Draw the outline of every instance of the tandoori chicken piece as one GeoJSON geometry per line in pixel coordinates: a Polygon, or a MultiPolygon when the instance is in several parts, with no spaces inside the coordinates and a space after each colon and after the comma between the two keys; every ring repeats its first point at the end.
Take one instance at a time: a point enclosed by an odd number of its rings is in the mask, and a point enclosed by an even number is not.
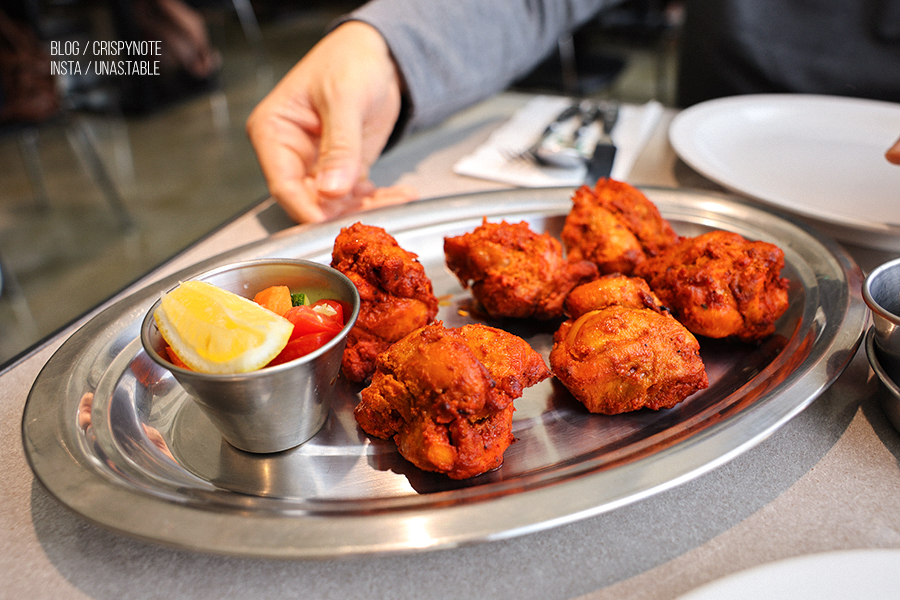
{"type": "Polygon", "coordinates": [[[616,305],[639,309],[647,308],[660,312],[665,310],[660,300],[652,291],[646,281],[640,278],[627,276],[619,274],[607,274],[593,281],[574,288],[567,297],[564,304],[566,315],[574,320],[588,311],[597,310],[616,305]]]}
{"type": "Polygon", "coordinates": [[[663,218],[655,205],[638,189],[626,183],[601,177],[593,188],[582,186],[573,194],[573,206],[566,219],[561,235],[569,260],[588,260],[595,263],[601,273],[616,273],[631,274],[637,265],[677,242],[679,237],[669,223],[663,218]]]}
{"type": "Polygon", "coordinates": [[[646,408],[657,410],[674,406],[695,392],[708,387],[708,378],[699,352],[700,346],[692,334],[663,308],[643,280],[621,276],[609,276],[579,287],[570,294],[567,309],[571,316],[554,335],[554,344],[549,358],[552,372],[591,413],[616,414],[646,408]],[[625,291],[622,304],[614,303],[615,295],[625,291]]]}
{"type": "Polygon", "coordinates": [[[491,317],[533,318],[547,320],[562,316],[564,299],[572,288],[597,277],[597,267],[590,262],[581,260],[572,261],[564,259],[561,243],[547,233],[537,234],[524,222],[510,224],[506,222],[490,223],[485,218],[483,223],[473,231],[460,236],[444,238],[444,249],[447,266],[457,277],[464,288],[470,288],[474,297],[491,317]]]}
{"type": "Polygon", "coordinates": [[[713,338],[734,338],[746,342],[757,342],[773,333],[777,319],[787,310],[789,281],[780,275],[785,264],[783,251],[773,244],[760,241],[748,241],[737,233],[722,231],[712,231],[699,236],[684,239],[638,267],[637,274],[645,278],[652,289],[679,321],[695,334],[713,338]]]}
{"type": "Polygon", "coordinates": [[[416,255],[401,248],[395,239],[382,228],[357,223],[341,230],[334,243],[331,266],[345,274],[354,284],[359,291],[361,303],[357,322],[349,334],[342,362],[342,371],[349,380],[360,383],[369,381],[375,370],[375,358],[392,344],[412,331],[432,322],[438,311],[438,302],[433,292],[432,284],[416,255]]]}
{"type": "Polygon", "coordinates": [[[550,373],[542,357],[518,336],[485,325],[468,325],[455,329],[445,328],[442,322],[437,321],[404,337],[379,356],[373,382],[361,392],[361,400],[354,412],[357,422],[367,434],[384,439],[393,439],[401,455],[421,469],[445,474],[452,479],[470,478],[498,467],[503,463],[503,454],[513,440],[512,429],[513,401],[521,396],[525,389],[549,377],[550,373]]]}
{"type": "Polygon", "coordinates": [[[616,414],[647,408],[655,410],[673,407],[695,392],[708,387],[708,379],[699,351],[699,344],[689,331],[670,315],[649,309],[639,309],[612,305],[604,309],[588,312],[576,319],[565,321],[555,335],[550,360],[552,372],[591,413],[616,414]]]}

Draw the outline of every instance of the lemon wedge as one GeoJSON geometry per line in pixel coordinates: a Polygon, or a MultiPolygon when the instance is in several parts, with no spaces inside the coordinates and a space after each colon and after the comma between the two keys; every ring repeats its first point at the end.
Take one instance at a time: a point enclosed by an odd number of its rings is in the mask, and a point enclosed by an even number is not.
{"type": "Polygon", "coordinates": [[[202,281],[187,281],[162,296],[160,304],[154,313],[154,319],[161,334],[177,356],[192,370],[208,373],[240,373],[256,370],[268,364],[286,345],[293,330],[293,323],[252,301],[202,281]]]}

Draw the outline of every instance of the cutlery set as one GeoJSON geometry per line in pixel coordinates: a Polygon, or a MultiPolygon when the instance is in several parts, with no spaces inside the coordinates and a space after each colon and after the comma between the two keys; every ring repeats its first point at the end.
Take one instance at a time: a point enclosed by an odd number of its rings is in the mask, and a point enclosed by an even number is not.
{"type": "Polygon", "coordinates": [[[617,103],[605,101],[582,100],[567,107],[558,114],[528,149],[507,153],[508,160],[526,160],[545,166],[566,169],[575,169],[587,166],[587,180],[594,181],[601,177],[608,177],[612,169],[616,148],[609,134],[617,122],[619,110],[617,103]]]}

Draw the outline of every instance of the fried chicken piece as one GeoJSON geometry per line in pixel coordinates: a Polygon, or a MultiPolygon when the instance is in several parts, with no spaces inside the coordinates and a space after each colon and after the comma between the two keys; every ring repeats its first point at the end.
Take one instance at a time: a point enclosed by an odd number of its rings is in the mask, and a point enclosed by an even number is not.
{"type": "Polygon", "coordinates": [[[708,378],[699,352],[700,346],[692,334],[666,311],[640,279],[617,276],[603,278],[575,289],[570,295],[572,316],[555,333],[550,358],[552,372],[591,413],[616,414],[646,408],[657,410],[674,406],[695,392],[708,387],[708,378]],[[622,304],[614,303],[615,294],[623,290],[627,292],[622,304]]]}
{"type": "Polygon", "coordinates": [[[678,241],[678,236],[667,221],[662,217],[657,208],[641,191],[626,183],[606,178],[600,178],[592,189],[583,185],[573,194],[573,207],[567,216],[561,236],[570,260],[588,260],[595,263],[601,273],[616,273],[631,274],[636,266],[678,241]]]}
{"type": "Polygon", "coordinates": [[[382,228],[357,223],[341,230],[334,243],[331,266],[345,274],[354,284],[359,291],[361,303],[357,322],[349,333],[342,363],[342,371],[349,380],[359,383],[369,381],[374,373],[376,357],[394,343],[412,331],[432,322],[438,311],[438,302],[433,292],[432,284],[416,255],[401,248],[395,239],[382,228]]]}
{"type": "Polygon", "coordinates": [[[563,256],[561,243],[547,233],[538,234],[531,230],[526,222],[511,224],[504,221],[500,223],[488,223],[486,217],[482,224],[473,231],[460,236],[444,238],[444,249],[447,266],[457,277],[464,288],[471,288],[473,296],[492,318],[508,317],[547,320],[562,316],[564,299],[572,288],[597,277],[597,268],[586,260],[567,261],[563,256]]]}
{"type": "Polygon", "coordinates": [[[736,338],[745,342],[756,342],[773,333],[777,319],[787,310],[789,281],[779,275],[785,264],[783,251],[771,243],[747,240],[735,232],[713,231],[696,237],[685,239],[640,266],[637,273],[645,278],[652,289],[680,321],[694,334],[714,338],[736,338]]]}
{"type": "Polygon", "coordinates": [[[654,294],[645,280],[637,277],[630,277],[616,273],[605,275],[596,280],[579,286],[573,289],[567,297],[564,304],[566,313],[570,318],[575,319],[592,310],[598,310],[611,306],[616,305],[639,309],[647,308],[660,312],[665,310],[659,298],[654,294]]]}
{"type": "Polygon", "coordinates": [[[450,330],[437,321],[406,336],[379,356],[373,382],[362,391],[361,400],[354,412],[356,420],[367,434],[384,439],[393,438],[402,456],[423,470],[444,473],[452,479],[470,478],[501,466],[503,454],[513,440],[512,429],[513,400],[521,396],[525,389],[551,376],[543,358],[518,336],[485,325],[468,325],[450,330]]]}

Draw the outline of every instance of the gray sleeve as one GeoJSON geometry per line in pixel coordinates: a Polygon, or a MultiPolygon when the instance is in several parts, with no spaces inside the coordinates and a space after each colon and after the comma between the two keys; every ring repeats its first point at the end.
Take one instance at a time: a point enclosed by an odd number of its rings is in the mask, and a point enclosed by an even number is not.
{"type": "Polygon", "coordinates": [[[347,16],[374,26],[386,39],[404,79],[410,105],[404,129],[408,131],[437,124],[451,114],[503,89],[518,77],[526,73],[554,48],[560,35],[577,27],[604,7],[616,4],[617,0],[373,0],[347,16]]]}

